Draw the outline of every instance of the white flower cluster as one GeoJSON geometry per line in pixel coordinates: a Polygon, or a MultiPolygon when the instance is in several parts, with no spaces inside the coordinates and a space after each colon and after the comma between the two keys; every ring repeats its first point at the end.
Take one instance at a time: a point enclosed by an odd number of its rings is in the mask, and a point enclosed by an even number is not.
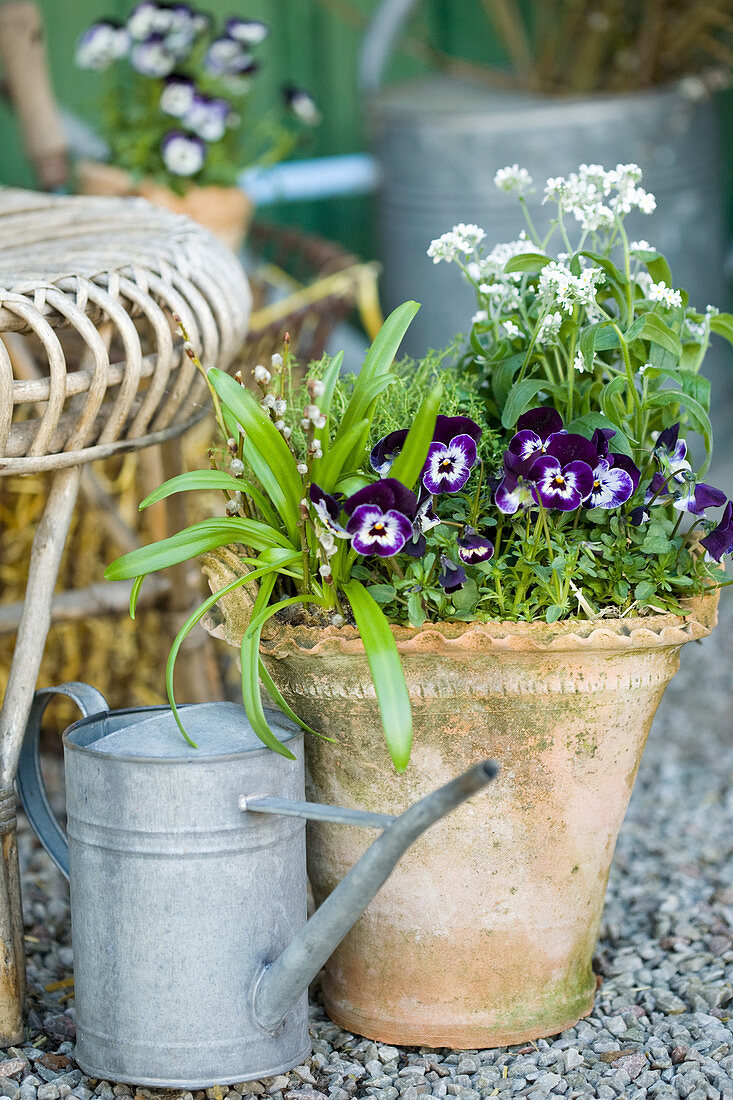
{"type": "Polygon", "coordinates": [[[586,366],[585,359],[582,352],[579,351],[576,355],[573,362],[573,366],[576,372],[581,374],[585,373],[587,369],[586,366]]]}
{"type": "Polygon", "coordinates": [[[440,237],[432,241],[427,251],[427,255],[432,258],[434,263],[445,262],[449,263],[454,262],[461,256],[467,256],[473,253],[479,244],[486,236],[485,231],[476,225],[460,223],[440,237]]]}
{"type": "Polygon", "coordinates": [[[578,302],[586,304],[595,302],[595,290],[598,283],[603,281],[605,273],[599,268],[587,268],[581,271],[580,276],[574,276],[567,265],[552,260],[540,273],[538,284],[538,292],[545,301],[554,303],[567,313],[571,313],[574,307],[578,302]]]}
{"type": "Polygon", "coordinates": [[[646,296],[649,300],[657,302],[662,302],[667,308],[682,307],[682,299],[680,291],[667,287],[664,281],[657,283],[651,283],[646,291],[646,296]]]}
{"type": "Polygon", "coordinates": [[[602,166],[582,164],[577,171],[566,176],[547,179],[543,201],[557,201],[562,212],[572,214],[584,230],[593,231],[612,227],[616,217],[626,215],[636,208],[646,214],[651,214],[657,205],[654,196],[639,186],[643,173],[637,164],[618,164],[615,169],[605,170],[602,166]]]}
{"type": "Polygon", "coordinates": [[[505,167],[497,171],[494,178],[494,184],[500,190],[508,193],[515,192],[522,194],[526,192],[531,186],[533,182],[532,178],[529,173],[525,168],[521,168],[515,163],[514,165],[505,167]]]}
{"type": "Polygon", "coordinates": [[[563,319],[561,312],[554,312],[545,316],[540,325],[537,336],[537,343],[542,344],[553,340],[557,338],[563,319]]]}

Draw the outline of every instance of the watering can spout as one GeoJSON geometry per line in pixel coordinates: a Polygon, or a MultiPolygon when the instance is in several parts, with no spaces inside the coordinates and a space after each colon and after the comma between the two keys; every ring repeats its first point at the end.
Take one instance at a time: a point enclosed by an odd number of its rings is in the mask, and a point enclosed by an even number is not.
{"type": "Polygon", "coordinates": [[[498,765],[492,761],[484,761],[413,805],[400,816],[390,820],[379,815],[368,815],[372,820],[363,823],[384,826],[384,831],[323,903],[307,924],[285,949],[276,961],[262,973],[254,993],[255,1017],[265,1031],[276,1032],[304,991],[387,879],[408,847],[429,827],[487,785],[499,773],[498,765]]]}

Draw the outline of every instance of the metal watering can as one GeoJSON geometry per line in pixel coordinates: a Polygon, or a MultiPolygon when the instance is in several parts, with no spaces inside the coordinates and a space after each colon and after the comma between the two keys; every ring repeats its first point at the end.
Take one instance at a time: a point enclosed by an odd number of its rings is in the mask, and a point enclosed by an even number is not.
{"type": "Polygon", "coordinates": [[[20,760],[17,789],[28,818],[51,858],[70,880],[76,1004],[77,1062],[91,1076],[158,1087],[190,1089],[273,1076],[303,1062],[310,1054],[306,987],[388,877],[405,850],[428,827],[488,784],[499,770],[492,761],[481,763],[395,817],[304,802],[303,731],[278,714],[269,714],[270,726],[296,757],[296,764],[270,751],[257,738],[242,707],[224,702],[186,706],[184,722],[198,749],[185,743],[167,706],[109,711],[101,693],[83,683],[71,683],[36,693],[20,760]],[[377,828],[383,832],[310,919],[306,912],[305,818],[377,828]],[[68,840],[50,808],[40,772],[38,737],[44,709],[56,692],[72,698],[85,717],[64,732],[68,840]]]}

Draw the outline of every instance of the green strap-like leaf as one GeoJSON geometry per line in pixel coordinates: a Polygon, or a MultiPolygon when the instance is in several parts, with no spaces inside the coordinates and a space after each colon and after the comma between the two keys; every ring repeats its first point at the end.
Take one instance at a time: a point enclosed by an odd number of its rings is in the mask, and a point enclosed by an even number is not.
{"type": "Polygon", "coordinates": [[[546,265],[550,263],[550,259],[546,254],[529,252],[527,253],[522,253],[511,258],[504,266],[504,272],[509,273],[525,273],[523,272],[535,273],[543,269],[546,265]]]}
{"type": "Polygon", "coordinates": [[[231,543],[240,542],[259,551],[275,546],[280,546],[291,551],[295,549],[282,533],[259,521],[234,517],[202,521],[168,538],[137,549],[118,558],[108,566],[104,573],[105,579],[113,581],[134,578],[192,559],[208,551],[231,543]]]}
{"type": "Polygon", "coordinates": [[[407,301],[395,309],[386,319],[369,350],[359,375],[357,384],[362,381],[366,383],[389,370],[406,331],[420,308],[420,304],[413,301],[407,301]]]}
{"type": "Polygon", "coordinates": [[[443,387],[439,382],[424,398],[409,431],[402,450],[395,460],[390,471],[390,476],[400,481],[408,488],[413,488],[424,465],[435,430],[436,421],[443,395],[443,387]]]}
{"type": "Polygon", "coordinates": [[[259,673],[260,679],[268,694],[278,708],[292,721],[305,731],[311,734],[331,743],[335,743],[335,739],[318,732],[302,720],[292,709],[284,698],[274,682],[261,659],[259,665],[259,673]]]}
{"type": "Polygon", "coordinates": [[[317,460],[313,465],[312,480],[326,492],[332,492],[340,476],[348,458],[358,441],[368,436],[370,422],[367,418],[355,424],[348,432],[339,435],[328,453],[324,453],[321,459],[317,460]]]}
{"type": "Polygon", "coordinates": [[[297,471],[294,457],[282,436],[251,393],[224,372],[212,367],[207,374],[224,405],[235,415],[245,432],[243,454],[284,522],[290,539],[295,542],[298,538],[298,507],[302,489],[302,481],[297,471]]]}
{"type": "MultiPolygon", "coordinates": [[[[194,747],[197,747],[187,734],[181,720],[178,708],[175,700],[173,679],[176,660],[181,646],[193,628],[222,597],[231,592],[270,573],[279,572],[279,565],[272,564],[252,571],[230,582],[204,600],[190,615],[178,633],[172,644],[167,661],[165,679],[167,693],[173,715],[180,731],[187,742],[194,747]]],[[[283,565],[293,559],[297,560],[297,556],[290,555],[282,560],[283,565]]]]}
{"type": "MultiPolygon", "coordinates": [[[[259,683],[259,647],[261,627],[254,629],[250,626],[245,632],[241,645],[242,698],[245,709],[250,722],[256,734],[266,746],[288,759],[295,760],[295,756],[279,740],[269,728],[261,699],[259,683]]],[[[276,574],[263,578],[253,609],[253,618],[266,608],[276,580],[276,574]]]]}
{"type": "Polygon", "coordinates": [[[328,453],[330,434],[330,414],[334,389],[341,372],[344,356],[343,350],[331,359],[322,379],[324,391],[318,401],[318,405],[326,421],[325,426],[314,431],[314,438],[320,443],[324,456],[328,453]]]}
{"type": "Polygon", "coordinates": [[[138,507],[142,510],[178,492],[200,490],[219,490],[243,493],[253,501],[266,522],[278,530],[281,525],[276,514],[262,493],[246,479],[236,477],[223,471],[211,470],[194,470],[175,477],[166,482],[146,497],[138,507]]]}
{"type": "Polygon", "coordinates": [[[403,773],[408,764],[412,739],[412,718],[410,702],[399,655],[389,624],[382,610],[358,580],[351,580],[343,585],[343,590],[350,603],[366,654],[379,705],[386,743],[396,770],[403,773]]]}

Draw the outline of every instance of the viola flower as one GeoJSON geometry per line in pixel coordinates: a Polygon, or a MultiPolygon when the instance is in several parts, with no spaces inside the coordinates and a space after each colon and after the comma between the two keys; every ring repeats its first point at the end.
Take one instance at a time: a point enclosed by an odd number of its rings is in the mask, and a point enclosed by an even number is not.
{"type": "Polygon", "coordinates": [[[680,424],[677,423],[661,432],[657,438],[654,449],[654,454],[661,467],[666,470],[679,482],[685,480],[684,474],[691,471],[691,466],[686,457],[687,453],[687,445],[685,441],[678,439],[680,424]]]}
{"type": "Polygon", "coordinates": [[[160,14],[159,5],[151,0],[145,0],[135,6],[126,21],[126,27],[131,37],[137,41],[143,41],[149,38],[158,28],[158,21],[160,14]]]}
{"type": "Polygon", "coordinates": [[[686,490],[673,501],[673,507],[680,512],[687,512],[700,516],[705,514],[706,509],[719,507],[726,503],[725,493],[707,484],[689,481],[686,490]]]}
{"type": "Polygon", "coordinates": [[[195,87],[193,80],[183,75],[174,73],[166,78],[165,85],[161,94],[160,103],[161,110],[165,113],[182,120],[194,101],[195,87]]]}
{"type": "Polygon", "coordinates": [[[438,578],[438,582],[445,591],[448,594],[460,589],[466,581],[466,573],[462,566],[458,565],[445,555],[441,555],[441,564],[442,568],[438,578]]]}
{"type": "Polygon", "coordinates": [[[699,540],[710,556],[719,562],[724,555],[733,553],[733,503],[729,500],[726,505],[720,523],[705,537],[699,540]]]}
{"type": "Polygon", "coordinates": [[[139,74],[153,78],[164,78],[170,75],[176,63],[176,57],[168,48],[162,35],[153,33],[147,40],[134,43],[130,53],[130,64],[139,74]]]}
{"type": "Polygon", "coordinates": [[[215,76],[233,76],[242,75],[255,70],[256,64],[250,54],[245,51],[240,43],[229,37],[220,37],[210,44],[203,61],[203,65],[207,72],[215,76]]]}
{"type": "Polygon", "coordinates": [[[564,431],[562,418],[554,408],[538,407],[522,415],[517,422],[517,432],[509,443],[508,450],[520,460],[523,467],[519,472],[526,472],[536,456],[545,452],[552,437],[564,431]]]}
{"type": "Polygon", "coordinates": [[[526,512],[538,503],[538,497],[536,487],[526,480],[524,476],[509,469],[505,469],[505,474],[495,493],[495,503],[497,507],[503,514],[512,515],[519,511],[526,512]]]}
{"type": "Polygon", "coordinates": [[[669,499],[672,495],[668,487],[668,483],[671,475],[665,476],[662,472],[657,472],[653,476],[646,490],[644,504],[648,505],[662,497],[667,498],[663,501],[659,503],[669,503],[669,499]]]}
{"type": "Polygon", "coordinates": [[[650,509],[645,505],[641,505],[633,509],[630,513],[628,518],[631,525],[637,528],[650,519],[650,509]]]}
{"type": "Polygon", "coordinates": [[[422,483],[429,492],[435,494],[443,492],[457,492],[465,485],[477,460],[476,441],[468,434],[456,435],[448,444],[440,442],[434,442],[430,445],[422,477],[422,483]]]}
{"type": "Polygon", "coordinates": [[[594,480],[593,471],[598,463],[597,454],[591,443],[582,436],[571,434],[564,435],[556,434],[547,445],[546,452],[534,460],[527,475],[536,486],[539,498],[544,507],[567,511],[574,511],[593,490],[594,480]]]}
{"type": "Polygon", "coordinates": [[[402,550],[407,542],[413,539],[413,520],[417,511],[417,499],[414,493],[395,479],[386,478],[360,489],[346,500],[343,506],[350,518],[345,528],[352,537],[352,544],[359,553],[367,555],[375,553],[381,556],[391,556],[402,550]]]}
{"type": "Polygon", "coordinates": [[[607,459],[600,458],[593,472],[593,485],[590,493],[583,503],[588,508],[612,509],[618,507],[630,499],[634,492],[634,486],[632,478],[629,473],[622,469],[612,466],[607,459]]]}
{"type": "Polygon", "coordinates": [[[234,17],[228,19],[225,24],[225,30],[227,35],[237,42],[247,46],[258,45],[269,35],[269,27],[265,23],[258,20],[245,20],[234,17]]]}
{"type": "Polygon", "coordinates": [[[467,525],[464,529],[463,535],[457,538],[457,542],[459,549],[459,557],[467,564],[477,564],[490,559],[494,552],[494,544],[488,539],[480,535],[471,527],[467,525]]]}
{"type": "Polygon", "coordinates": [[[112,20],[102,20],[89,27],[78,39],[75,52],[75,63],[79,68],[100,71],[104,70],[127,53],[130,46],[130,36],[127,29],[112,20]]]}
{"type": "Polygon", "coordinates": [[[342,497],[325,493],[317,484],[312,483],[309,490],[309,497],[315,511],[323,525],[337,537],[342,538],[349,538],[349,533],[339,521],[340,514],[342,509],[342,497]]]}
{"type": "MultiPolygon", "coordinates": [[[[370,463],[381,478],[387,475],[394,461],[401,451],[408,434],[408,429],[398,429],[379,440],[370,453],[370,463]]],[[[482,435],[482,428],[467,416],[447,416],[438,414],[433,435],[433,442],[448,444],[458,435],[469,435],[477,444],[482,435]]]]}
{"type": "Polygon", "coordinates": [[[315,126],[321,121],[321,114],[313,98],[306,90],[292,85],[284,86],[282,94],[286,105],[300,122],[308,126],[315,126]]]}
{"type": "Polygon", "coordinates": [[[224,136],[231,111],[230,104],[222,98],[212,99],[198,93],[194,93],[191,103],[185,114],[184,121],[185,126],[203,140],[210,143],[214,143],[220,140],[224,136]]]}
{"type": "Polygon", "coordinates": [[[164,136],[161,145],[161,155],[166,168],[170,173],[183,177],[189,177],[195,175],[203,166],[206,156],[206,147],[203,141],[196,136],[190,135],[182,131],[171,131],[164,136]]]}
{"type": "Polygon", "coordinates": [[[370,453],[370,464],[380,477],[387,477],[393,463],[401,451],[408,434],[408,429],[398,429],[388,434],[377,442],[370,453]]]}

